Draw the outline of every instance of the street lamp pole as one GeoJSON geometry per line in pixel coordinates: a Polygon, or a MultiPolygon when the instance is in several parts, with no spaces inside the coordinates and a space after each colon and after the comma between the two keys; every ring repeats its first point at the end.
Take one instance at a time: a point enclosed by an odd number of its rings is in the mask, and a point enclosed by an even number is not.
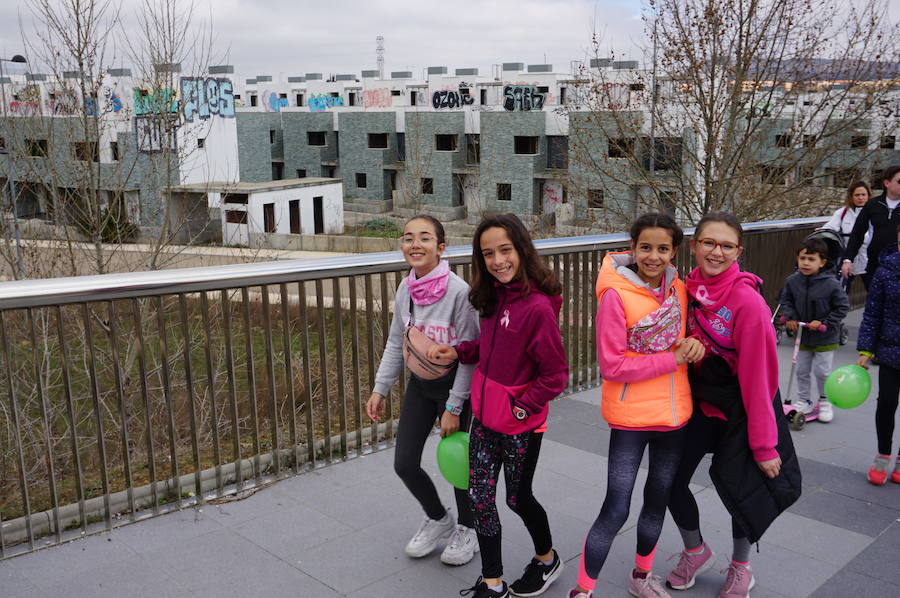
{"type": "MultiPolygon", "coordinates": [[[[0,151],[6,155],[7,167],[7,179],[11,201],[11,206],[13,218],[13,224],[16,247],[17,271],[17,279],[25,278],[24,266],[17,212],[17,200],[14,180],[15,176],[13,161],[8,145],[8,140],[4,137],[3,147],[0,147],[0,151]]],[[[5,90],[6,81],[3,71],[3,62],[10,62],[22,64],[26,63],[25,57],[16,54],[12,59],[0,59],[0,99],[2,99],[4,123],[4,131],[8,132],[8,125],[7,104],[5,90]]]]}

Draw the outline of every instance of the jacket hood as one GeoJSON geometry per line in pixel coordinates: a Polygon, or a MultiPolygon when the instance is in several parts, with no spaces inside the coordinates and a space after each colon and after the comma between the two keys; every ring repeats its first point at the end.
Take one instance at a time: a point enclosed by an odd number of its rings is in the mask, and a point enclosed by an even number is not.
{"type": "Polygon", "coordinates": [[[699,267],[695,267],[684,280],[691,298],[696,299],[702,309],[715,312],[728,300],[731,294],[736,288],[746,286],[757,292],[763,281],[753,273],[741,271],[736,261],[728,269],[714,277],[704,278],[699,267]]]}
{"type": "MultiPolygon", "coordinates": [[[[635,271],[628,267],[635,263],[634,254],[630,251],[624,252],[610,252],[604,257],[595,290],[598,300],[607,289],[621,289],[634,290],[635,287],[646,290],[649,294],[654,294],[648,283],[644,282],[635,271]]],[[[671,288],[678,276],[675,267],[668,265],[663,276],[663,282],[666,292],[671,288]]]]}

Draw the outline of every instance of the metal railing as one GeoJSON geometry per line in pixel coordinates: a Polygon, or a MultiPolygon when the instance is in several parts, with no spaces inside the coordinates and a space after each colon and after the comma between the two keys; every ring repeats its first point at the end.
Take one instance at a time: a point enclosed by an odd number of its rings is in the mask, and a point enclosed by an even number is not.
{"type": "MultiPolygon", "coordinates": [[[[392,445],[404,382],[388,398],[386,422],[374,426],[363,414],[389,328],[393,294],[407,268],[398,252],[343,257],[0,283],[0,551],[0,559],[170,510],[244,493],[277,479],[392,445]]],[[[558,273],[565,291],[560,323],[570,365],[569,392],[598,385],[594,323],[596,304],[594,284],[604,252],[628,245],[626,234],[540,240],[535,244],[558,273]]],[[[794,247],[822,218],[746,225],[744,266],[769,281],[764,291],[771,300],[793,266],[794,247]]],[[[469,279],[471,248],[454,246],[445,253],[457,274],[469,279]]],[[[686,270],[691,260],[686,246],[679,254],[679,266],[686,270]]]]}

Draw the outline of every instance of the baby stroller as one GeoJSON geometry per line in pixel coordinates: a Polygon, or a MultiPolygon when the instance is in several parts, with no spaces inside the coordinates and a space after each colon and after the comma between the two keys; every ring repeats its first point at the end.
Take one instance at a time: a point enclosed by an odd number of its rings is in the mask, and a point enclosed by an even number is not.
{"type": "MultiPolygon", "coordinates": [[[[818,228],[808,235],[805,240],[814,239],[819,239],[825,243],[827,252],[826,257],[828,261],[825,267],[826,272],[830,271],[840,279],[840,266],[844,251],[844,244],[841,234],[831,229],[825,228],[818,228]]],[[[782,289],[778,295],[778,304],[773,314],[772,321],[776,336],[776,344],[780,342],[785,333],[789,336],[794,336],[791,332],[786,330],[781,315],[782,310],[781,299],[782,289]]],[[[845,326],[841,324],[839,340],[841,345],[847,344],[849,332],[845,326]]]]}

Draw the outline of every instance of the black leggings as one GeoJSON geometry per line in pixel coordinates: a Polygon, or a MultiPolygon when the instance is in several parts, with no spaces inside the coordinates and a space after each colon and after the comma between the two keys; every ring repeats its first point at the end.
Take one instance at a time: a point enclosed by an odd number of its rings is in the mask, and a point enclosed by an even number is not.
{"type": "Polygon", "coordinates": [[[679,465],[684,444],[685,427],[671,431],[628,431],[616,429],[611,430],[609,449],[607,493],[599,514],[588,533],[584,548],[584,570],[590,578],[596,579],[608,555],[613,540],[628,518],[632,493],[645,448],[649,446],[649,470],[644,489],[644,499],[637,525],[637,554],[643,556],[649,555],[655,547],[661,532],[673,480],[679,465]]]}
{"type": "MultiPolygon", "coordinates": [[[[706,416],[699,407],[695,407],[692,417],[685,429],[686,436],[682,458],[672,486],[669,504],[669,510],[677,526],[684,530],[700,530],[699,510],[694,496],[688,486],[698,466],[706,454],[713,451],[718,444],[727,426],[727,422],[718,418],[706,416]]],[[[745,539],[747,535],[732,517],[732,539],[745,539]]]]}
{"type": "MultiPolygon", "coordinates": [[[[900,398],[900,370],[883,364],[879,368],[879,389],[875,419],[878,453],[885,455],[890,455],[895,421],[895,415],[898,405],[898,398],[900,398]]],[[[900,455],[900,446],[898,446],[898,455],[900,455]]]]}
{"type": "MultiPolygon", "coordinates": [[[[430,476],[420,467],[424,445],[434,426],[436,419],[442,416],[455,375],[451,374],[438,380],[424,381],[410,375],[401,409],[396,439],[394,470],[422,507],[428,517],[437,520],[443,518],[446,512],[430,476]]],[[[458,523],[467,527],[473,527],[471,504],[466,491],[454,488],[458,517],[458,523]]],[[[464,431],[468,428],[470,413],[469,402],[466,402],[460,418],[460,429],[464,431]]]]}
{"type": "Polygon", "coordinates": [[[475,517],[475,524],[482,560],[482,574],[484,578],[497,578],[502,576],[501,527],[496,505],[497,479],[502,464],[506,486],[506,503],[523,521],[532,539],[536,555],[547,554],[552,548],[552,539],[546,512],[534,496],[532,486],[535,469],[540,451],[543,433],[530,432],[514,435],[503,434],[486,428],[475,418],[473,422],[470,440],[470,477],[469,492],[475,517]]]}

